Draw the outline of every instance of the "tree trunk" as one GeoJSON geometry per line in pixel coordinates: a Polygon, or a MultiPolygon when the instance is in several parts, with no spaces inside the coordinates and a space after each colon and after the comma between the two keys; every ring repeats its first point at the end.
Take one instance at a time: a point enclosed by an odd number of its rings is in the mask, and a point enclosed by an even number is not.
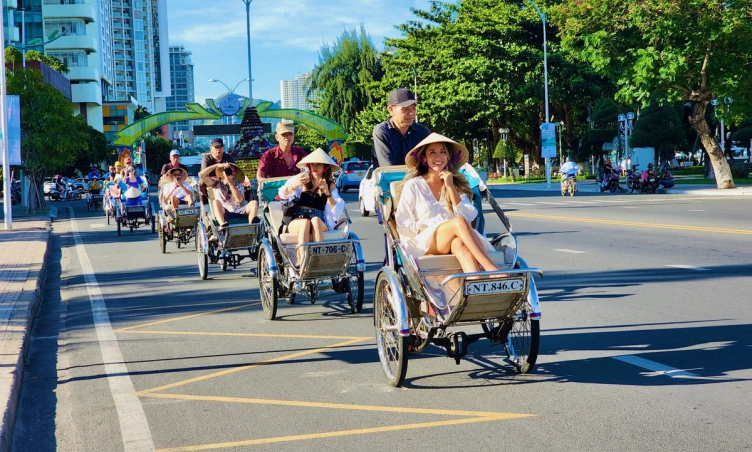
{"type": "Polygon", "coordinates": [[[736,188],[732,177],[731,170],[725,157],[715,137],[711,135],[710,130],[704,117],[708,101],[694,102],[692,115],[690,116],[689,121],[696,131],[704,149],[706,150],[708,158],[713,168],[718,189],[727,189],[736,188]]]}

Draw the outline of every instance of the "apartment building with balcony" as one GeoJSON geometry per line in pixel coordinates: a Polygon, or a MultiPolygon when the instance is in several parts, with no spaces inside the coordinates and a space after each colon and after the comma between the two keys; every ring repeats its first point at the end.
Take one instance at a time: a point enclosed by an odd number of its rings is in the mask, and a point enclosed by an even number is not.
{"type": "MultiPolygon", "coordinates": [[[[169,47],[169,59],[171,91],[171,96],[166,98],[166,111],[185,111],[185,104],[195,102],[193,64],[190,57],[193,53],[187,50],[183,45],[173,45],[169,47]]],[[[168,135],[173,141],[178,138],[180,132],[191,132],[191,126],[189,121],[181,121],[169,125],[169,130],[168,135]]]]}
{"type": "Polygon", "coordinates": [[[281,108],[285,109],[289,108],[303,110],[311,110],[313,107],[307,99],[305,88],[306,79],[312,74],[309,73],[303,73],[296,76],[294,80],[280,80],[281,108]]]}
{"type": "Polygon", "coordinates": [[[152,113],[166,111],[166,97],[170,96],[169,51],[167,36],[166,0],[111,0],[114,65],[114,84],[108,88],[107,99],[114,101],[126,101],[132,97],[140,104],[152,113]]]}

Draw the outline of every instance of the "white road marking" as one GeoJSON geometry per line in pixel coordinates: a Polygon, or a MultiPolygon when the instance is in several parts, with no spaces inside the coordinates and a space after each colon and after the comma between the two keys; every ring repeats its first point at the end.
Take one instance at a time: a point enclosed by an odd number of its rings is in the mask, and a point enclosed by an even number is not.
{"type": "Polygon", "coordinates": [[[566,202],[568,203],[577,204],[586,204],[588,205],[597,204],[597,202],[583,201],[578,201],[570,200],[566,202]]]}
{"type": "Polygon", "coordinates": [[[655,372],[655,375],[663,375],[675,378],[693,378],[698,377],[698,375],[682,370],[674,368],[652,361],[632,355],[627,355],[625,356],[613,357],[614,359],[655,372]]]}
{"type": "Polygon", "coordinates": [[[104,229],[108,226],[104,224],[95,223],[90,225],[90,227],[93,229],[104,229]]]}
{"type": "Polygon", "coordinates": [[[619,206],[619,207],[627,209],[636,209],[639,207],[633,206],[619,206]]]}
{"type": "Polygon", "coordinates": [[[587,253],[586,251],[582,251],[569,249],[553,249],[553,251],[564,252],[562,253],[579,254],[583,254],[587,253]]]}
{"type": "Polygon", "coordinates": [[[706,210],[703,210],[696,209],[692,210],[687,210],[690,212],[706,212],[706,210]]]}
{"type": "Polygon", "coordinates": [[[125,452],[153,452],[155,448],[152,437],[141,402],[135,394],[135,390],[126,366],[116,337],[112,329],[104,299],[96,279],[92,265],[89,259],[80,236],[72,208],[68,208],[70,216],[75,245],[89,297],[94,323],[111,392],[117,410],[123,443],[125,452]]]}
{"type": "Polygon", "coordinates": [[[680,264],[676,264],[674,265],[665,265],[665,267],[675,268],[691,270],[700,271],[706,271],[710,270],[706,268],[689,265],[680,264]]]}
{"type": "Polygon", "coordinates": [[[504,202],[503,205],[508,205],[527,206],[534,206],[534,204],[530,203],[509,202],[504,202]]]}
{"type": "Polygon", "coordinates": [[[560,206],[563,204],[560,202],[536,202],[533,204],[544,205],[551,205],[560,206]]]}

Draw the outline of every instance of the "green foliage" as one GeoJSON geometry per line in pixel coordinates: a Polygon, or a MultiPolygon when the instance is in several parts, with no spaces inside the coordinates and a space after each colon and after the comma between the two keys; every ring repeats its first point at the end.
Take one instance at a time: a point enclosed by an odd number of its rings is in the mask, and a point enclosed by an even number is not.
{"type": "Polygon", "coordinates": [[[89,125],[82,116],[71,117],[72,121],[72,126],[76,131],[78,135],[78,145],[72,155],[73,159],[71,166],[77,170],[82,170],[86,175],[92,165],[98,166],[110,156],[110,150],[105,135],[89,125]]]}
{"type": "Polygon", "coordinates": [[[518,163],[523,157],[523,153],[515,148],[508,142],[499,141],[493,153],[492,157],[497,159],[501,162],[506,158],[507,164],[518,163]]]}
{"type": "Polygon", "coordinates": [[[164,164],[169,162],[169,153],[175,147],[172,143],[160,137],[151,136],[147,136],[144,138],[146,149],[146,163],[148,171],[154,174],[159,175],[164,164]]]}
{"type": "Polygon", "coordinates": [[[631,147],[651,147],[655,149],[657,154],[661,154],[661,160],[673,158],[675,147],[684,143],[685,137],[684,131],[681,126],[681,119],[677,114],[674,106],[659,104],[657,95],[652,95],[650,105],[641,111],[632,133],[629,143],[631,147]]]}
{"type": "Polygon", "coordinates": [[[309,153],[313,151],[317,148],[327,149],[328,143],[325,137],[318,132],[302,124],[297,124],[295,135],[294,144],[303,148],[309,153]]]}
{"type": "Polygon", "coordinates": [[[752,119],[748,119],[740,124],[738,130],[732,135],[732,139],[741,143],[742,147],[747,147],[752,139],[752,119]]]}
{"type": "Polygon", "coordinates": [[[640,1],[606,0],[567,0],[563,7],[562,22],[562,44],[564,48],[588,62],[596,72],[612,81],[618,88],[616,96],[620,102],[646,104],[655,89],[665,93],[664,102],[691,102],[693,110],[690,121],[711,158],[720,189],[733,187],[728,166],[705,118],[706,108],[712,99],[733,98],[733,105],[726,111],[719,112],[729,123],[740,123],[744,114],[752,110],[752,49],[752,3],[748,0],[662,0],[640,1]]]}
{"type": "Polygon", "coordinates": [[[306,83],[308,97],[312,100],[317,113],[342,125],[348,133],[353,129],[358,112],[367,108],[373,101],[371,93],[366,89],[366,85],[381,79],[382,71],[378,53],[362,25],[359,31],[346,29],[333,45],[323,44],[319,53],[319,63],[314,68],[312,74],[306,83]]]}
{"type": "Polygon", "coordinates": [[[352,157],[356,157],[360,159],[369,161],[371,160],[372,146],[367,144],[352,142],[347,142],[343,144],[343,155],[344,159],[349,159],[352,157]]]}
{"type": "Polygon", "coordinates": [[[577,159],[581,161],[587,160],[592,156],[600,157],[603,153],[603,144],[612,141],[617,136],[616,123],[619,112],[618,106],[612,98],[601,97],[596,103],[591,114],[591,120],[594,126],[592,129],[587,130],[585,138],[580,144],[577,154],[577,159]]]}
{"type": "Polygon", "coordinates": [[[26,52],[26,61],[31,60],[40,61],[59,73],[64,74],[68,74],[69,72],[67,65],[57,58],[48,56],[36,50],[30,50],[26,52]]]}
{"type": "Polygon", "coordinates": [[[735,179],[748,178],[750,174],[750,165],[748,161],[741,163],[736,163],[731,166],[732,177],[735,179]]]}
{"type": "Polygon", "coordinates": [[[6,64],[11,65],[22,64],[22,54],[20,50],[12,46],[5,47],[5,60],[6,64]]]}

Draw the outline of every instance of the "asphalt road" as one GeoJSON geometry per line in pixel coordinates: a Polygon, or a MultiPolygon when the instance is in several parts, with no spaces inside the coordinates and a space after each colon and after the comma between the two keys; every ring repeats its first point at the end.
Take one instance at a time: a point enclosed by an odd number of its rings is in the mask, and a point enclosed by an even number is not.
{"type": "MultiPolygon", "coordinates": [[[[198,278],[195,251],[168,244],[168,254],[160,254],[157,237],[142,229],[119,237],[97,212],[88,214],[82,202],[59,203],[44,303],[33,333],[13,451],[213,451],[379,451],[409,448],[440,451],[516,449],[551,451],[611,450],[724,451],[752,449],[752,308],[752,199],[705,197],[595,194],[564,198],[543,193],[498,189],[494,195],[509,214],[519,240],[520,256],[546,273],[538,282],[543,309],[541,355],[533,373],[520,376],[502,358],[503,350],[476,343],[470,356],[458,366],[436,347],[411,357],[404,388],[387,386],[376,353],[371,306],[373,282],[383,257],[382,230],[374,217],[359,217],[354,193],[345,194],[355,230],[361,237],[367,262],[365,305],[362,314],[349,314],[343,295],[327,291],[318,303],[280,304],[277,321],[266,321],[259,303],[258,282],[248,263],[224,272],[212,265],[206,282],[198,278]]],[[[499,223],[489,219],[488,231],[499,223]]]]}

